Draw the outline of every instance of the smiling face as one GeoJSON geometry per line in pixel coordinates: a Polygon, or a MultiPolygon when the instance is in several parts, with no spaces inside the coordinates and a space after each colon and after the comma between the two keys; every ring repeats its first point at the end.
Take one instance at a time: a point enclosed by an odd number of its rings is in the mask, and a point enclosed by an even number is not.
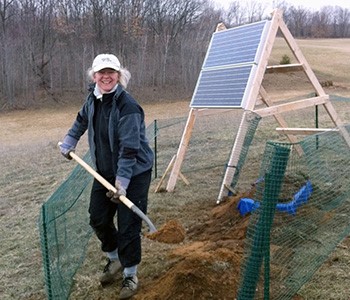
{"type": "Polygon", "coordinates": [[[102,94],[109,93],[115,86],[119,81],[119,74],[116,70],[108,68],[106,68],[94,73],[93,78],[99,89],[102,94]]]}

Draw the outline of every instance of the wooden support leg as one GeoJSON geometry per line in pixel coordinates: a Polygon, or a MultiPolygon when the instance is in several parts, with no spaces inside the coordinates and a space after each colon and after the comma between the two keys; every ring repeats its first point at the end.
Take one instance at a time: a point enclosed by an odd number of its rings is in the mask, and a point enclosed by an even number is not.
{"type": "Polygon", "coordinates": [[[237,134],[232,150],[228,164],[221,187],[218,198],[217,203],[221,202],[222,198],[227,195],[227,191],[226,186],[230,186],[234,176],[239,159],[243,147],[243,143],[246,136],[249,125],[248,122],[248,112],[244,111],[239,128],[237,134]]]}
{"type": "Polygon", "coordinates": [[[197,111],[195,109],[191,108],[183,135],[177,153],[173,168],[172,169],[168,182],[166,190],[169,192],[173,192],[175,187],[178,176],[179,176],[181,167],[190,139],[193,129],[196,117],[196,113],[197,111]]]}

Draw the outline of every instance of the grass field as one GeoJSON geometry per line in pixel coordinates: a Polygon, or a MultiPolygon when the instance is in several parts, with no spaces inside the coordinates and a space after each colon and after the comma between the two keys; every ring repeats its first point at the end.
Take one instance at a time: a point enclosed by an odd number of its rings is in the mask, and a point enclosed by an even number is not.
{"type": "MultiPolygon", "coordinates": [[[[40,209],[45,200],[56,190],[74,167],[74,163],[66,160],[61,156],[56,146],[58,141],[63,137],[76,115],[79,105],[66,106],[7,112],[0,113],[0,148],[1,164],[0,187],[0,219],[1,225],[0,276],[1,280],[0,299],[45,299],[39,236],[37,223],[40,209]]],[[[157,227],[171,219],[178,219],[187,230],[209,217],[209,212],[214,208],[222,173],[222,168],[215,168],[201,172],[187,174],[191,186],[185,186],[180,180],[174,193],[153,193],[157,180],[152,183],[150,194],[149,216],[157,227]]],[[[343,40],[303,40],[297,41],[320,81],[332,81],[334,85],[325,89],[328,94],[347,97],[349,101],[335,101],[334,106],[339,115],[346,123],[350,123],[350,60],[350,39],[343,40]]],[[[350,239],[346,238],[337,248],[308,284],[299,291],[298,299],[327,299],[350,300],[350,239]]],[[[103,290],[98,283],[99,272],[103,267],[105,260],[99,249],[98,241],[93,237],[89,246],[87,258],[81,271],[77,274],[71,299],[117,299],[119,284],[103,290]]],[[[170,255],[180,246],[159,243],[143,238],[143,262],[140,268],[140,279],[143,286],[137,299],[142,299],[142,292],[179,260],[170,255]]],[[[291,98],[310,92],[304,79],[295,74],[291,74],[285,78],[279,77],[265,78],[266,88],[274,98],[291,98]]],[[[155,119],[169,119],[187,116],[189,99],[144,105],[148,125],[155,119]]],[[[260,155],[266,140],[279,137],[272,129],[277,126],[270,118],[260,124],[256,136],[256,143],[253,148],[253,170],[258,170],[260,155]]],[[[278,61],[287,51],[282,41],[278,39],[274,52],[273,61],[278,61]]],[[[305,124],[308,118],[304,113],[295,113],[290,119],[297,124],[305,124]]],[[[252,178],[243,176],[238,188],[243,191],[248,188],[252,178]]],[[[87,143],[84,137],[77,150],[77,154],[82,155],[87,151],[87,143]]],[[[235,111],[233,117],[237,122],[231,126],[236,129],[240,119],[241,111],[235,111]]],[[[229,294],[224,298],[217,295],[207,299],[234,299],[229,294]]],[[[176,153],[179,140],[173,144],[173,152],[176,153]]],[[[161,299],[150,296],[146,299],[161,299]]],[[[220,114],[217,121],[222,122],[220,114]]],[[[213,134],[220,134],[214,130],[213,134]]]]}

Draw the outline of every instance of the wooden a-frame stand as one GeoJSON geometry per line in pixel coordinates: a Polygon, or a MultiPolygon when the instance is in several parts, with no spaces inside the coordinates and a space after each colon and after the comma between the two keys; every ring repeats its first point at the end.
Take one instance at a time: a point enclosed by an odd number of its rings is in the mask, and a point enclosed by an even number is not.
{"type": "MultiPolygon", "coordinates": [[[[283,14],[281,10],[274,10],[272,14],[271,24],[269,30],[263,49],[262,55],[252,84],[249,93],[248,99],[235,140],[229,160],[228,166],[237,166],[238,161],[241,153],[244,139],[247,133],[249,115],[251,111],[262,117],[273,116],[276,120],[280,127],[278,130],[285,134],[291,143],[297,143],[297,134],[308,134],[328,130],[311,128],[304,129],[298,128],[288,128],[288,124],[280,114],[283,113],[321,105],[323,105],[325,109],[332,121],[339,130],[350,148],[350,138],[348,134],[329,99],[329,95],[326,94],[309,65],[283,20],[283,14]],[[262,85],[263,78],[265,73],[279,72],[290,72],[303,71],[314,88],[316,96],[292,102],[274,105],[262,85]],[[295,64],[291,64],[272,66],[268,66],[268,62],[278,30],[281,32],[290,49],[298,62],[295,64]],[[259,96],[266,107],[264,108],[255,109],[259,96]]],[[[209,109],[201,109],[191,108],[189,114],[187,121],[169,178],[166,190],[171,193],[175,187],[190,139],[195,121],[197,116],[207,112],[207,114],[209,109]]],[[[230,185],[234,176],[235,171],[235,167],[231,167],[226,169],[218,197],[218,203],[228,194],[230,185]]],[[[224,30],[226,29],[221,22],[217,27],[216,31],[224,30]]],[[[302,155],[301,147],[296,150],[302,155]]]]}

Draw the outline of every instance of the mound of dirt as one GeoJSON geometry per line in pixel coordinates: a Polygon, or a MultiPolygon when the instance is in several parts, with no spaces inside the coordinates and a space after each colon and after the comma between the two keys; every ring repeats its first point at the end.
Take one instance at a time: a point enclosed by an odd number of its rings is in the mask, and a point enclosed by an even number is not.
{"type": "MultiPolygon", "coordinates": [[[[146,288],[142,288],[135,298],[145,300],[160,299],[234,299],[238,288],[241,261],[243,256],[243,241],[245,237],[248,222],[248,218],[240,215],[237,209],[238,201],[242,198],[250,195],[238,195],[238,196],[226,198],[221,204],[213,208],[208,221],[190,228],[187,233],[189,241],[175,249],[169,254],[169,258],[177,262],[163,275],[153,281],[151,287],[146,288]]],[[[177,222],[173,221],[175,226],[178,226],[177,222]]],[[[171,230],[167,232],[171,235],[171,230]]],[[[163,231],[163,228],[158,231],[163,231]]]]}
{"type": "Polygon", "coordinates": [[[185,234],[185,230],[181,224],[176,220],[170,220],[161,227],[160,229],[153,233],[149,234],[146,235],[146,237],[152,240],[165,243],[174,244],[182,242],[185,238],[186,232],[185,234]]]}

